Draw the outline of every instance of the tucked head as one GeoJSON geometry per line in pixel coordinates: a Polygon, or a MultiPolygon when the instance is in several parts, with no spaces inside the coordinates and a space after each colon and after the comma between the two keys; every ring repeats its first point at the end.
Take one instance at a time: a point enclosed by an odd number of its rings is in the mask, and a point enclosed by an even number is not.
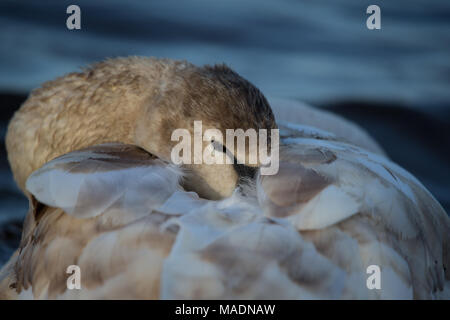
{"type": "Polygon", "coordinates": [[[185,188],[196,191],[201,196],[212,199],[219,199],[230,195],[235,188],[240,178],[246,175],[252,175],[255,170],[250,167],[257,167],[260,162],[252,162],[249,153],[252,149],[248,146],[251,139],[248,135],[245,141],[245,157],[237,149],[239,142],[236,138],[232,151],[227,149],[226,137],[230,135],[230,129],[235,131],[239,129],[246,133],[248,129],[253,129],[256,134],[261,129],[266,129],[268,134],[268,142],[270,146],[270,130],[276,128],[274,116],[267,100],[257,88],[225,65],[207,66],[200,68],[189,65],[173,74],[173,78],[163,82],[159,94],[151,96],[144,106],[143,117],[139,118],[136,133],[136,139],[138,144],[159,157],[170,160],[173,149],[180,143],[180,139],[173,141],[173,132],[178,129],[185,129],[191,135],[191,160],[189,164],[183,164],[191,174],[186,180],[185,188]],[[234,160],[235,164],[215,164],[199,163],[199,159],[195,160],[195,135],[199,130],[198,122],[201,122],[202,152],[209,146],[213,146],[216,152],[222,152],[234,160]],[[211,135],[214,130],[219,134],[211,135]],[[241,164],[236,163],[238,159],[241,164]]]}

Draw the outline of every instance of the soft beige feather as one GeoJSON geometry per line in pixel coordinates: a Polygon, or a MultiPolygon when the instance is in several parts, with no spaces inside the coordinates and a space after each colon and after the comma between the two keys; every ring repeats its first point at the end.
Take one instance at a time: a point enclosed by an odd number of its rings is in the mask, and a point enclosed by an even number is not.
{"type": "MultiPolygon", "coordinates": [[[[448,298],[450,280],[448,255],[449,220],[445,212],[424,187],[406,171],[384,158],[343,142],[305,138],[303,130],[282,138],[280,171],[278,175],[258,177],[255,185],[248,186],[244,197],[238,190],[229,198],[219,201],[201,199],[195,193],[183,191],[170,177],[181,178],[182,172],[168,164],[158,163],[137,148],[118,144],[99,146],[66,155],[50,162],[31,176],[27,185],[35,186],[42,182],[42,188],[29,190],[37,200],[33,202],[19,250],[2,272],[2,297],[35,298],[66,298],[111,299],[120,298],[231,299],[369,299],[448,298]],[[163,201],[146,202],[138,194],[134,203],[119,201],[95,215],[79,216],[71,211],[78,204],[67,197],[67,202],[57,204],[72,214],[51,206],[43,189],[49,180],[47,174],[60,169],[66,176],[56,176],[52,182],[64,192],[77,192],[81,202],[89,195],[64,183],[78,176],[84,177],[85,187],[94,182],[98,189],[90,189],[93,197],[108,197],[111,180],[90,180],[98,172],[109,172],[114,178],[120,166],[121,175],[131,174],[139,167],[146,167],[150,173],[156,167],[167,166],[160,173],[166,177],[166,184],[157,183],[171,192],[168,196],[155,195],[163,201]],[[73,264],[81,268],[82,290],[68,290],[66,268],[73,264]],[[381,269],[381,290],[369,290],[366,285],[368,265],[378,265],[381,269]],[[134,211],[142,206],[148,206],[148,212],[134,211]]],[[[121,190],[146,193],[151,198],[153,193],[134,188],[132,180],[123,179],[121,190]]]]}

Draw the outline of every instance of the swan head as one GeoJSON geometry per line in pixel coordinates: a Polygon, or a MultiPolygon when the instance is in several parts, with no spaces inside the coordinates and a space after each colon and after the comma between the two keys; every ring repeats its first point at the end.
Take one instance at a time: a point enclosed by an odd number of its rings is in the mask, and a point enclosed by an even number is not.
{"type": "Polygon", "coordinates": [[[270,150],[270,132],[277,127],[272,110],[266,98],[255,86],[225,65],[200,67],[187,67],[179,72],[174,80],[163,84],[159,95],[153,95],[143,105],[143,111],[137,120],[135,139],[137,145],[165,160],[173,162],[174,148],[180,148],[180,143],[186,143],[185,137],[181,138],[176,134],[180,129],[190,134],[190,157],[181,165],[186,168],[187,175],[183,183],[185,189],[194,191],[204,198],[213,199],[220,199],[231,195],[240,180],[255,173],[260,161],[251,161],[249,144],[250,138],[245,138],[245,148],[243,153],[237,152],[238,142],[234,136],[234,147],[231,151],[228,143],[227,131],[240,129],[244,132],[252,128],[257,134],[260,129],[267,129],[268,150],[270,150]],[[201,158],[205,152],[212,152],[216,158],[221,152],[225,163],[205,163],[204,159],[198,159],[198,137],[200,131],[201,158]],[[226,161],[227,157],[231,159],[232,163],[226,161]]]}

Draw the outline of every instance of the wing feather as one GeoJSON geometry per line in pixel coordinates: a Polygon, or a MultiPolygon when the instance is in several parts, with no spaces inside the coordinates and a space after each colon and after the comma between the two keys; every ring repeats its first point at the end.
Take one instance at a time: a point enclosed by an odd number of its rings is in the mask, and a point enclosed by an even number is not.
{"type": "Polygon", "coordinates": [[[26,188],[39,202],[52,207],[61,208],[67,213],[79,218],[89,218],[97,216],[109,208],[117,208],[131,212],[135,215],[142,215],[147,213],[153,208],[160,206],[174,191],[178,190],[181,171],[174,166],[157,159],[138,147],[120,144],[104,144],[69,153],[46,163],[43,167],[32,173],[26,183],[26,188]]]}

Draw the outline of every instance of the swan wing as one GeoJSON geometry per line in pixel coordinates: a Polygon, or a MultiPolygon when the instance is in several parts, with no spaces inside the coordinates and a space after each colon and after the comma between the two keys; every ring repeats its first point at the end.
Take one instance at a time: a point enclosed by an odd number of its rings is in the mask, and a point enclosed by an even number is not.
{"type": "Polygon", "coordinates": [[[345,270],[348,278],[345,291],[350,297],[387,298],[437,298],[448,294],[449,283],[448,266],[450,225],[448,216],[440,205],[421,183],[408,172],[384,157],[347,143],[319,137],[305,136],[304,130],[291,131],[293,126],[285,128],[285,134],[282,139],[280,154],[280,168],[278,174],[273,176],[261,176],[257,185],[259,203],[266,216],[286,219],[299,231],[303,238],[313,243],[320,253],[345,270]],[[365,281],[367,268],[373,265],[381,267],[383,283],[381,290],[367,290],[365,281]]]}
{"type": "Polygon", "coordinates": [[[137,159],[129,153],[137,148],[115,144],[114,152],[109,152],[110,145],[66,155],[49,163],[30,177],[29,191],[33,195],[20,249],[14,258],[15,276],[9,283],[17,287],[21,298],[105,298],[230,299],[285,299],[448,298],[450,276],[446,268],[449,263],[449,220],[444,210],[425,188],[408,172],[381,156],[338,140],[314,129],[280,125],[282,133],[279,173],[272,176],[259,176],[254,187],[244,195],[237,191],[229,198],[219,201],[202,200],[194,193],[183,191],[178,184],[180,170],[153,158],[137,159]],[[82,290],[67,290],[68,265],[78,265],[82,273],[82,290]],[[381,269],[381,289],[369,290],[367,269],[375,265],[381,269]],[[145,179],[144,172],[133,170],[144,167],[151,173],[156,165],[158,174],[145,179]],[[72,190],[77,192],[77,198],[65,195],[72,190]],[[53,192],[44,190],[54,183],[53,192]],[[51,171],[62,171],[58,175],[52,176],[51,171]],[[106,178],[98,172],[110,172],[106,178]],[[93,204],[89,197],[101,200],[93,204]]]}
{"type": "Polygon", "coordinates": [[[82,298],[86,299],[113,298],[159,298],[159,281],[163,261],[169,253],[174,242],[177,230],[163,225],[189,208],[195,207],[201,200],[193,193],[183,192],[178,183],[182,174],[178,168],[153,157],[138,147],[116,143],[99,145],[66,154],[49,162],[30,176],[27,182],[27,188],[30,193],[30,209],[25,222],[21,243],[8,268],[4,268],[4,294],[21,298],[82,298]],[[77,266],[81,273],[81,290],[70,290],[68,284],[71,275],[69,266],[77,266]]]}
{"type": "Polygon", "coordinates": [[[362,128],[356,124],[344,118],[330,112],[313,107],[305,103],[299,101],[286,99],[275,98],[271,97],[269,100],[277,122],[279,124],[284,123],[293,126],[300,125],[308,130],[312,128],[312,132],[317,132],[326,133],[327,136],[333,136],[334,139],[347,142],[366,149],[374,153],[385,155],[385,153],[376,141],[362,128]]]}
{"type": "Polygon", "coordinates": [[[168,164],[154,157],[145,151],[135,146],[114,143],[116,144],[103,144],[68,153],[49,162],[31,174],[26,183],[27,190],[41,203],[51,207],[60,208],[66,213],[78,218],[89,218],[97,216],[109,208],[114,208],[128,211],[136,215],[143,215],[162,204],[175,190],[180,189],[179,184],[181,172],[176,166],[168,164]]]}

